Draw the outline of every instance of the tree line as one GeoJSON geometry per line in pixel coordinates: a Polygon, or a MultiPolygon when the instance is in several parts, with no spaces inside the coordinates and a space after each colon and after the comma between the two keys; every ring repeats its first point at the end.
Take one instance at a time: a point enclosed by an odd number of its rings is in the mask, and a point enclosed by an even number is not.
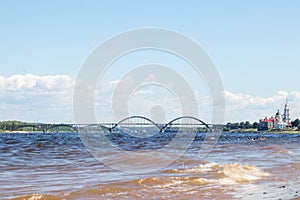
{"type": "MultiPolygon", "coordinates": [[[[244,121],[246,122],[234,123],[228,122],[224,127],[224,131],[228,131],[238,129],[257,129],[259,126],[259,122],[250,123],[249,121],[244,121]]],[[[291,122],[292,127],[294,128],[299,127],[300,129],[300,121],[299,119],[295,119],[295,120],[291,122]]]]}
{"type": "Polygon", "coordinates": [[[13,120],[14,121],[9,120],[10,121],[6,121],[0,122],[0,131],[12,131],[16,129],[18,127],[27,124],[24,122],[13,120]]]}
{"type": "Polygon", "coordinates": [[[225,125],[223,129],[225,130],[223,131],[228,131],[238,129],[257,129],[259,125],[259,123],[257,122],[251,123],[248,121],[244,121],[246,122],[242,122],[238,123],[239,122],[233,123],[229,122],[225,125]]]}
{"type": "Polygon", "coordinates": [[[49,131],[74,131],[71,127],[65,126],[59,126],[51,128],[51,125],[49,128],[48,124],[38,123],[30,123],[13,120],[8,120],[10,121],[4,121],[0,122],[0,132],[7,131],[44,131],[42,132],[49,131]]]}

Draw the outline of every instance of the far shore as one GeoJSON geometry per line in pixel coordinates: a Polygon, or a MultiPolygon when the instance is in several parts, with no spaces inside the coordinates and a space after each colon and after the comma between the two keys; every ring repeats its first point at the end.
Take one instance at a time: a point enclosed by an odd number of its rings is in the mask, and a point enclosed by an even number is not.
{"type": "Polygon", "coordinates": [[[225,132],[238,133],[277,133],[292,134],[300,134],[300,130],[274,130],[262,131],[258,131],[255,129],[236,129],[228,131],[225,132]]]}
{"type": "MultiPolygon", "coordinates": [[[[57,133],[57,132],[50,132],[36,131],[10,131],[4,130],[6,131],[0,131],[0,133],[4,133],[15,134],[19,134],[34,133],[57,133]]],[[[58,131],[59,134],[60,133],[69,133],[73,131],[58,131]]]]}
{"type": "Polygon", "coordinates": [[[0,131],[0,133],[12,133],[10,134],[17,133],[44,133],[41,131],[9,131],[5,130],[7,131],[0,131]]]}
{"type": "MultiPolygon", "coordinates": [[[[228,131],[224,131],[222,132],[233,133],[255,133],[266,134],[270,133],[290,134],[300,134],[300,130],[276,130],[262,131],[258,131],[255,129],[235,129],[233,130],[228,131]]],[[[0,133],[18,134],[35,133],[57,133],[57,132],[52,132],[34,131],[9,131],[5,130],[7,131],[0,131],[0,133]]],[[[73,131],[58,131],[59,134],[60,133],[69,133],[73,131]]]]}

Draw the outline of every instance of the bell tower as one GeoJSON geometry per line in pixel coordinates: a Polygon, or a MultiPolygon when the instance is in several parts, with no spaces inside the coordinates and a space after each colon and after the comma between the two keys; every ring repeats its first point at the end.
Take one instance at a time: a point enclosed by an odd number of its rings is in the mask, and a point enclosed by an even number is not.
{"type": "Polygon", "coordinates": [[[283,118],[283,122],[284,122],[289,126],[291,122],[289,121],[291,120],[290,117],[290,110],[288,104],[288,99],[286,99],[286,102],[284,110],[283,118]]]}

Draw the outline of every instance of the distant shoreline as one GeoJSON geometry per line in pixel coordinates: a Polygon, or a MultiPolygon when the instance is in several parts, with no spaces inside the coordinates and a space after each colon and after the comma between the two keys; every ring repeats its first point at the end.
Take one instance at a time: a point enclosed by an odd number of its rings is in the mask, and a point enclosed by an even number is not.
{"type": "Polygon", "coordinates": [[[235,130],[225,131],[223,132],[238,133],[276,133],[274,134],[278,133],[291,134],[300,134],[300,130],[273,130],[263,131],[259,131],[251,129],[233,129],[235,130]]]}
{"type": "Polygon", "coordinates": [[[0,131],[0,133],[4,133],[15,134],[19,134],[34,133],[46,133],[44,134],[49,133],[70,133],[73,131],[63,131],[53,132],[55,131],[51,132],[36,131],[0,131]]]}
{"type": "Polygon", "coordinates": [[[0,133],[6,133],[15,134],[30,133],[44,133],[41,131],[0,131],[0,133]]]}
{"type": "MultiPolygon", "coordinates": [[[[277,130],[263,131],[259,131],[251,129],[237,129],[228,131],[223,131],[221,132],[232,133],[250,133],[267,134],[300,134],[300,131],[298,130],[277,130]]],[[[17,134],[35,133],[45,133],[45,132],[39,131],[0,131],[0,133],[17,134]]],[[[47,133],[71,133],[71,131],[60,131],[58,132],[46,132],[47,133]]]]}

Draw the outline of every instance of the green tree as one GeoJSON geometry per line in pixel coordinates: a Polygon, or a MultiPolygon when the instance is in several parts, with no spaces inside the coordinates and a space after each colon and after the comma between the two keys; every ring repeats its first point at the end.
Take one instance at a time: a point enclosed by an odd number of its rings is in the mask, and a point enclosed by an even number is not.
{"type": "Polygon", "coordinates": [[[231,125],[233,125],[229,122],[223,127],[223,131],[230,131],[231,129],[231,125]]]}
{"type": "Polygon", "coordinates": [[[245,128],[247,129],[251,128],[251,125],[249,121],[246,121],[245,124],[245,128]]]}
{"type": "Polygon", "coordinates": [[[298,127],[300,124],[300,120],[299,119],[295,119],[297,120],[292,121],[292,127],[298,127]]]}
{"type": "Polygon", "coordinates": [[[239,127],[239,123],[233,123],[232,125],[232,129],[238,129],[239,127]]]}
{"type": "Polygon", "coordinates": [[[252,125],[253,128],[257,129],[259,127],[259,123],[258,122],[254,122],[252,125]]]}
{"type": "Polygon", "coordinates": [[[239,127],[241,129],[245,129],[245,122],[240,122],[239,127]]]}

